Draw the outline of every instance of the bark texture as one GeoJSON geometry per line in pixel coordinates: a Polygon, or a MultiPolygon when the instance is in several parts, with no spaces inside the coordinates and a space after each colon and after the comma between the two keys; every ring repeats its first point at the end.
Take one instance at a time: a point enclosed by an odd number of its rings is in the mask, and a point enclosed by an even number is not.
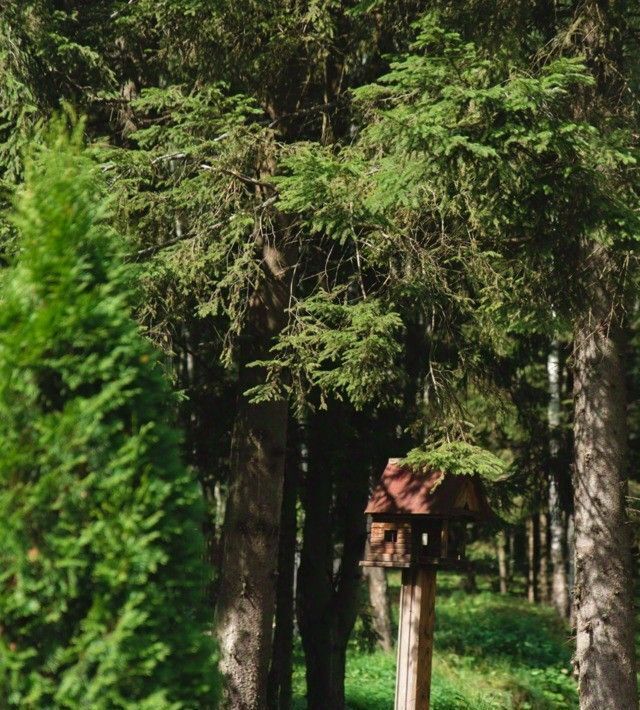
{"type": "Polygon", "coordinates": [[[294,620],[294,575],[297,531],[296,508],[300,460],[298,439],[293,433],[289,438],[283,488],[276,596],[276,609],[272,656],[268,687],[268,706],[270,710],[290,710],[292,699],[292,683],[294,620]]]}
{"type": "Polygon", "coordinates": [[[499,589],[501,594],[508,594],[508,581],[509,575],[507,549],[507,537],[505,531],[502,530],[497,533],[496,542],[499,576],[499,589]]]}
{"type": "MultiPolygon", "coordinates": [[[[283,222],[275,239],[268,240],[264,235],[256,234],[256,247],[262,251],[262,282],[250,300],[247,323],[240,345],[237,413],[232,440],[230,480],[224,527],[222,565],[216,613],[216,629],[220,650],[220,669],[225,679],[225,708],[232,710],[262,710],[267,704],[267,684],[271,652],[278,560],[278,545],[287,433],[288,406],[286,401],[252,403],[245,394],[247,390],[264,382],[265,374],[262,368],[248,367],[250,363],[267,357],[274,338],[284,324],[288,293],[289,255],[279,247],[284,240],[286,226],[283,222]]],[[[265,176],[274,171],[272,165],[266,165],[265,176]]]]}
{"type": "Polygon", "coordinates": [[[538,583],[538,600],[543,603],[548,603],[549,599],[549,583],[548,568],[549,564],[548,549],[548,513],[543,509],[539,515],[539,528],[538,532],[539,546],[538,544],[539,554],[538,583]]]}
{"type": "Polygon", "coordinates": [[[526,525],[527,557],[527,598],[530,603],[534,603],[537,599],[537,576],[536,553],[536,527],[534,517],[527,518],[526,525]]]}
{"type": "Polygon", "coordinates": [[[575,514],[567,516],[565,532],[566,530],[567,559],[567,579],[569,595],[569,617],[571,628],[575,630],[575,536],[575,514]]]}
{"type": "Polygon", "coordinates": [[[388,652],[392,650],[393,646],[390,605],[388,592],[388,588],[385,569],[381,567],[369,567],[363,569],[368,582],[369,598],[372,611],[373,626],[376,633],[378,646],[384,651],[388,652]]]}
{"type": "Polygon", "coordinates": [[[565,531],[564,516],[561,507],[558,483],[560,474],[559,467],[561,410],[560,365],[559,344],[555,340],[551,345],[547,361],[547,366],[549,393],[548,415],[549,437],[549,450],[551,465],[548,496],[551,575],[551,602],[561,617],[567,618],[569,613],[569,595],[565,549],[565,531]]]}
{"type": "Polygon", "coordinates": [[[614,309],[605,274],[610,266],[603,248],[595,247],[588,256],[588,263],[593,268],[588,309],[576,323],[574,365],[575,411],[574,422],[575,460],[574,480],[575,500],[575,612],[577,644],[575,662],[578,678],[581,710],[616,710],[638,707],[634,645],[634,614],[629,531],[625,511],[625,475],[627,440],[625,382],[622,355],[622,329],[610,318],[614,309]]]}
{"type": "Polygon", "coordinates": [[[287,417],[287,404],[282,402],[251,404],[241,395],[233,443],[232,483],[230,488],[225,524],[222,573],[217,610],[217,632],[221,656],[220,668],[225,678],[226,697],[224,707],[235,710],[259,710],[266,707],[268,671],[272,640],[272,630],[278,557],[278,539],[287,417]]]}
{"type": "MultiPolygon", "coordinates": [[[[633,581],[631,565],[630,538],[625,509],[625,485],[627,445],[625,373],[623,363],[624,334],[622,321],[624,272],[613,248],[595,242],[586,235],[581,235],[577,251],[581,290],[577,298],[574,322],[574,440],[575,580],[576,666],[581,710],[617,710],[638,707],[634,637],[633,581]]],[[[575,3],[575,35],[596,82],[577,98],[576,109],[579,115],[624,113],[626,93],[624,63],[627,4],[620,0],[583,0],[575,3]]]]}

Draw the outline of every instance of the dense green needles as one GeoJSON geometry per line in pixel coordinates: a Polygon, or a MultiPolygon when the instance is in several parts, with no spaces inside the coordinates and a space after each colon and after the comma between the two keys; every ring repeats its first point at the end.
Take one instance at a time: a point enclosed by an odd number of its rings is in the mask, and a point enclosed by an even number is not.
{"type": "Polygon", "coordinates": [[[18,259],[1,274],[0,307],[0,494],[0,705],[9,708],[132,708],[165,709],[213,707],[216,675],[203,590],[209,573],[203,565],[202,510],[197,483],[180,461],[177,435],[172,424],[174,402],[163,376],[161,362],[131,317],[131,273],[123,266],[107,222],[107,206],[96,170],[81,148],[81,125],[70,139],[57,127],[29,165],[14,219],[21,239],[18,259]]]}

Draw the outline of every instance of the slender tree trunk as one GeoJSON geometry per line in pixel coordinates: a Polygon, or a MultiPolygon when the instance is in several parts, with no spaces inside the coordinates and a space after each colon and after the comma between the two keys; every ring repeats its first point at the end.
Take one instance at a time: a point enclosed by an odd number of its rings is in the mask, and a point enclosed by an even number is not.
{"type": "MultiPolygon", "coordinates": [[[[333,590],[333,545],[331,523],[331,510],[333,491],[330,458],[322,432],[327,418],[326,413],[316,413],[309,418],[309,464],[305,484],[305,516],[303,532],[303,542],[297,587],[297,606],[298,620],[306,662],[307,696],[309,710],[321,707],[323,693],[332,690],[336,684],[332,680],[335,670],[332,666],[332,631],[331,606],[333,590]]],[[[340,707],[341,698],[327,697],[327,707],[340,707]]]]}
{"type": "Polygon", "coordinates": [[[499,576],[499,589],[501,594],[508,594],[508,567],[507,544],[507,538],[504,530],[500,530],[496,536],[496,542],[499,576]]]}
{"type": "Polygon", "coordinates": [[[370,605],[372,610],[373,626],[378,638],[378,645],[384,652],[390,652],[393,648],[393,643],[391,623],[391,616],[387,582],[385,569],[381,567],[370,567],[365,569],[365,573],[368,583],[370,605]]]}
{"type": "Polygon", "coordinates": [[[530,603],[536,602],[536,567],[536,529],[534,517],[530,516],[526,522],[527,556],[527,598],[530,603]]]}
{"type": "Polygon", "coordinates": [[[512,585],[514,579],[515,569],[515,530],[512,528],[510,528],[507,535],[508,541],[508,586],[512,585]]]}
{"type": "Polygon", "coordinates": [[[561,403],[559,343],[555,339],[551,345],[547,361],[547,366],[549,393],[548,415],[549,435],[549,449],[551,464],[548,495],[550,551],[552,576],[551,595],[551,602],[562,618],[567,618],[569,610],[569,596],[564,542],[565,538],[565,528],[558,487],[559,475],[560,429],[561,417],[561,403]]]}
{"type": "Polygon", "coordinates": [[[625,475],[627,444],[625,374],[622,357],[622,329],[612,316],[616,309],[611,294],[613,287],[606,275],[613,267],[603,247],[591,247],[583,256],[582,263],[592,270],[588,282],[589,302],[575,326],[574,378],[575,398],[574,432],[575,452],[574,488],[575,492],[575,603],[577,648],[575,662],[578,675],[581,710],[616,710],[638,707],[634,645],[634,613],[629,530],[625,507],[625,475]]]}
{"type": "Polygon", "coordinates": [[[567,562],[565,552],[565,527],[564,516],[560,509],[558,491],[555,480],[551,479],[549,490],[549,500],[550,516],[550,545],[552,576],[551,593],[551,601],[554,607],[562,618],[568,618],[569,610],[569,584],[567,572],[567,562]]]}
{"type": "Polygon", "coordinates": [[[469,561],[460,582],[460,586],[463,591],[468,594],[475,594],[478,590],[476,576],[476,569],[474,563],[469,561]]]}
{"type": "Polygon", "coordinates": [[[539,522],[538,537],[539,541],[538,548],[539,552],[538,559],[539,563],[538,574],[538,598],[541,603],[549,603],[549,582],[548,569],[549,565],[548,548],[548,513],[543,508],[539,515],[539,522]]]}
{"type": "Polygon", "coordinates": [[[276,591],[276,608],[274,638],[268,689],[268,706],[270,710],[290,710],[292,699],[292,679],[294,620],[294,575],[297,529],[297,513],[296,509],[300,458],[299,442],[297,436],[290,436],[288,444],[288,452],[284,478],[278,563],[278,577],[276,591]]]}
{"type": "Polygon", "coordinates": [[[298,580],[298,619],[306,663],[307,701],[309,710],[342,710],[345,704],[344,683],[347,642],[357,614],[357,593],[361,577],[359,563],[364,547],[366,532],[363,512],[367,497],[369,472],[354,449],[350,449],[350,476],[341,479],[335,502],[335,514],[342,521],[343,533],[342,555],[339,569],[334,573],[331,517],[333,497],[332,461],[328,453],[328,441],[336,442],[335,413],[317,413],[310,418],[309,437],[309,464],[305,492],[305,517],[303,545],[298,580]]]}
{"type": "Polygon", "coordinates": [[[575,629],[575,536],[574,514],[567,515],[565,528],[566,538],[567,560],[568,560],[567,569],[567,583],[569,595],[569,620],[572,629],[575,629]]]}

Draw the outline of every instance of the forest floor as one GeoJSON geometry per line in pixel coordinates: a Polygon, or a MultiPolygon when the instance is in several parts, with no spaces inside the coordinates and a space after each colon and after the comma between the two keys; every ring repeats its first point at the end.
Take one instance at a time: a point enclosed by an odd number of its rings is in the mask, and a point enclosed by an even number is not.
{"type": "MultiPolygon", "coordinates": [[[[489,582],[479,579],[480,591],[470,595],[459,590],[459,578],[453,574],[441,574],[438,578],[438,593],[436,613],[436,632],[432,692],[432,710],[570,710],[578,707],[576,686],[571,674],[572,641],[569,629],[559,621],[550,607],[529,604],[521,597],[500,595],[489,590],[489,582]]],[[[396,659],[394,653],[370,652],[366,650],[366,620],[359,619],[349,648],[346,682],[347,706],[352,710],[389,710],[393,708],[396,659]]],[[[305,709],[304,667],[301,654],[298,654],[294,675],[295,710],[305,709]]],[[[399,576],[392,574],[389,581],[395,617],[399,592],[399,576]]]]}

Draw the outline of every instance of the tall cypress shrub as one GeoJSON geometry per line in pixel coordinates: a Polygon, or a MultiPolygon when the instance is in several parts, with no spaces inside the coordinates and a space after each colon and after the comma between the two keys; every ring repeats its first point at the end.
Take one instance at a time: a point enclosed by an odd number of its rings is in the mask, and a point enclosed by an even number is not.
{"type": "Polygon", "coordinates": [[[80,127],[69,138],[59,129],[29,166],[15,211],[15,223],[21,236],[19,258],[0,277],[0,708],[148,709],[210,708],[215,705],[216,676],[204,594],[206,580],[200,526],[203,512],[197,483],[179,460],[179,438],[172,422],[174,403],[154,351],[131,318],[131,274],[117,253],[116,243],[106,223],[108,203],[92,162],[82,151],[80,127]]]}

